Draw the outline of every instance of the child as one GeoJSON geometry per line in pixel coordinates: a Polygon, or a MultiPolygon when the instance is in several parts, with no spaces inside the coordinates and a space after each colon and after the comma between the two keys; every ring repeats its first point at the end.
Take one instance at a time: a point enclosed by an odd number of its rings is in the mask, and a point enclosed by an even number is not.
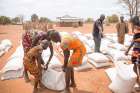
{"type": "Polygon", "coordinates": [[[35,79],[35,82],[34,89],[33,93],[36,93],[38,89],[37,90],[38,83],[42,88],[43,86],[43,84],[41,84],[42,74],[42,69],[41,64],[43,60],[42,61],[41,55],[43,50],[46,49],[47,49],[48,45],[49,47],[50,42],[46,40],[42,40],[44,41],[41,41],[41,44],[33,47],[33,48],[30,49],[24,57],[23,60],[24,60],[23,64],[24,62],[25,72],[29,71],[31,75],[33,75],[35,79]]]}

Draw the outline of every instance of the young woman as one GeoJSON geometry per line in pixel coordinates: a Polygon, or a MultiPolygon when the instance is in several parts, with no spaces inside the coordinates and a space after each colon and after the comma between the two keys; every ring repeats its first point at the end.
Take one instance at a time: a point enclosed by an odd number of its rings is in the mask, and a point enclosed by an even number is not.
{"type": "Polygon", "coordinates": [[[134,65],[134,68],[133,66],[134,71],[137,75],[137,83],[140,84],[138,75],[137,68],[137,66],[140,72],[140,23],[139,18],[140,17],[136,16],[132,19],[132,25],[133,25],[135,30],[134,33],[133,40],[130,46],[126,52],[125,54],[128,55],[128,53],[131,48],[132,47],[133,47],[133,51],[132,55],[131,60],[134,65]]]}
{"type": "Polygon", "coordinates": [[[54,31],[51,35],[51,40],[57,43],[58,42],[62,43],[60,44],[64,54],[64,64],[63,69],[66,74],[65,78],[66,80],[66,88],[64,92],[65,93],[69,93],[70,91],[70,89],[68,88],[72,87],[76,87],[76,85],[74,77],[74,70],[73,68],[78,66],[82,64],[83,57],[84,57],[86,53],[86,49],[83,43],[77,38],[73,37],[70,35],[63,34],[63,35],[55,31],[55,33],[54,31]],[[71,56],[70,55],[70,50],[74,51],[73,52],[71,56]]]}

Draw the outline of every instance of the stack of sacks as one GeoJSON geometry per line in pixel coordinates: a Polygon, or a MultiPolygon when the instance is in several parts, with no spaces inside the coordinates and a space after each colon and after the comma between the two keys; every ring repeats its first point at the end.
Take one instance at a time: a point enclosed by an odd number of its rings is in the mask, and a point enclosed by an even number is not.
{"type": "MultiPolygon", "coordinates": [[[[109,48],[108,48],[107,52],[107,56],[108,54],[112,59],[113,62],[118,61],[130,61],[131,60],[131,56],[129,55],[127,56],[125,55],[125,51],[120,51],[115,49],[109,48]]],[[[132,52],[128,53],[131,54],[131,53],[132,52]]]]}
{"type": "Polygon", "coordinates": [[[109,39],[110,40],[115,43],[117,42],[117,34],[113,33],[111,34],[105,34],[105,38],[109,39]]]}
{"type": "Polygon", "coordinates": [[[12,46],[12,44],[10,40],[6,39],[4,40],[2,40],[0,44],[0,56],[2,56],[5,52],[9,52],[8,51],[12,46]]]}
{"type": "Polygon", "coordinates": [[[94,67],[89,63],[88,62],[88,57],[86,56],[84,56],[82,63],[82,65],[73,69],[76,71],[82,71],[92,69],[94,67]]]}
{"type": "Polygon", "coordinates": [[[13,79],[17,78],[22,77],[24,69],[23,64],[23,58],[24,54],[23,47],[21,46],[19,46],[14,53],[9,59],[5,66],[2,68],[1,73],[1,80],[9,79],[13,79]]]}
{"type": "Polygon", "coordinates": [[[136,77],[137,77],[133,70],[133,65],[127,65],[123,63],[125,62],[119,61],[121,62],[117,62],[116,65],[115,70],[114,68],[112,69],[113,68],[106,70],[106,71],[109,77],[112,81],[112,82],[109,86],[110,89],[115,93],[131,93],[136,82],[136,77]]]}
{"type": "Polygon", "coordinates": [[[117,43],[112,44],[108,45],[109,48],[111,48],[121,51],[126,51],[127,49],[124,45],[117,43]]]}
{"type": "Polygon", "coordinates": [[[112,44],[111,40],[107,39],[108,38],[103,38],[101,42],[101,48],[100,49],[103,53],[107,53],[109,47],[107,46],[111,44],[112,44]]]}
{"type": "Polygon", "coordinates": [[[91,53],[93,54],[89,54],[88,57],[90,63],[92,64],[97,68],[105,67],[106,66],[110,66],[111,65],[109,61],[110,61],[108,57],[100,53],[91,53]]]}
{"type": "Polygon", "coordinates": [[[43,71],[42,77],[42,81],[41,81],[45,86],[46,87],[49,89],[57,91],[61,91],[65,89],[66,86],[65,81],[65,74],[62,69],[62,66],[60,65],[53,65],[50,67],[45,71],[43,71]]]}

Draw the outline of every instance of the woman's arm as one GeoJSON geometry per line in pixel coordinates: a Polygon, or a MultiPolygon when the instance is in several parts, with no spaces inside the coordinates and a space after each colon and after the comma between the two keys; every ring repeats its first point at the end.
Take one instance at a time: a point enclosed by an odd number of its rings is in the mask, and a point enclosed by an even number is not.
{"type": "Polygon", "coordinates": [[[49,64],[52,58],[54,53],[52,44],[51,41],[49,46],[51,54],[48,60],[47,65],[49,64]]]}
{"type": "Polygon", "coordinates": [[[64,55],[64,68],[68,67],[67,66],[70,54],[70,51],[66,49],[66,50],[63,51],[64,55]]]}

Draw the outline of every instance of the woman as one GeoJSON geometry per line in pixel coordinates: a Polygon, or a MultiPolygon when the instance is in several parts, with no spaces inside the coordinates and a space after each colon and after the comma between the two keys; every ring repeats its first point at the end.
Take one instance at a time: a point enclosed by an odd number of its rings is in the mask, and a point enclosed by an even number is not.
{"type": "Polygon", "coordinates": [[[140,17],[136,16],[132,19],[132,25],[133,25],[135,30],[134,33],[133,40],[130,46],[126,52],[125,54],[128,55],[128,53],[132,46],[133,46],[133,51],[131,60],[134,65],[134,68],[133,66],[134,71],[137,75],[137,82],[140,86],[139,78],[137,70],[137,66],[140,71],[140,65],[139,67],[140,63],[140,25],[139,18],[140,17]]]}
{"type": "MultiPolygon", "coordinates": [[[[41,43],[42,40],[46,40],[45,39],[49,41],[50,42],[49,46],[51,54],[46,65],[47,68],[48,66],[48,65],[50,62],[53,56],[53,47],[51,42],[50,35],[54,30],[50,30],[47,32],[40,31],[40,32],[35,31],[31,30],[26,31],[23,35],[22,42],[22,43],[24,50],[24,54],[25,56],[27,52],[33,47],[38,45],[40,41],[41,43]]],[[[28,75],[28,74],[25,70],[25,77],[24,77],[26,82],[29,82],[30,81],[28,75]]],[[[45,64],[44,61],[40,61],[44,63],[40,63],[44,65],[45,64]]],[[[43,60],[42,58],[41,60],[43,60]]]]}
{"type": "Polygon", "coordinates": [[[82,63],[83,57],[84,57],[86,53],[86,49],[83,43],[77,38],[70,36],[72,35],[67,34],[67,35],[65,34],[63,35],[55,31],[55,33],[54,31],[51,35],[51,40],[57,43],[58,42],[62,43],[60,44],[64,54],[64,65],[63,67],[64,71],[66,74],[65,79],[66,77],[66,88],[64,92],[68,93],[70,92],[69,87],[76,87],[74,76],[74,69],[72,68],[80,66],[82,63]],[[70,52],[72,50],[73,52],[70,56],[70,52]]]}

